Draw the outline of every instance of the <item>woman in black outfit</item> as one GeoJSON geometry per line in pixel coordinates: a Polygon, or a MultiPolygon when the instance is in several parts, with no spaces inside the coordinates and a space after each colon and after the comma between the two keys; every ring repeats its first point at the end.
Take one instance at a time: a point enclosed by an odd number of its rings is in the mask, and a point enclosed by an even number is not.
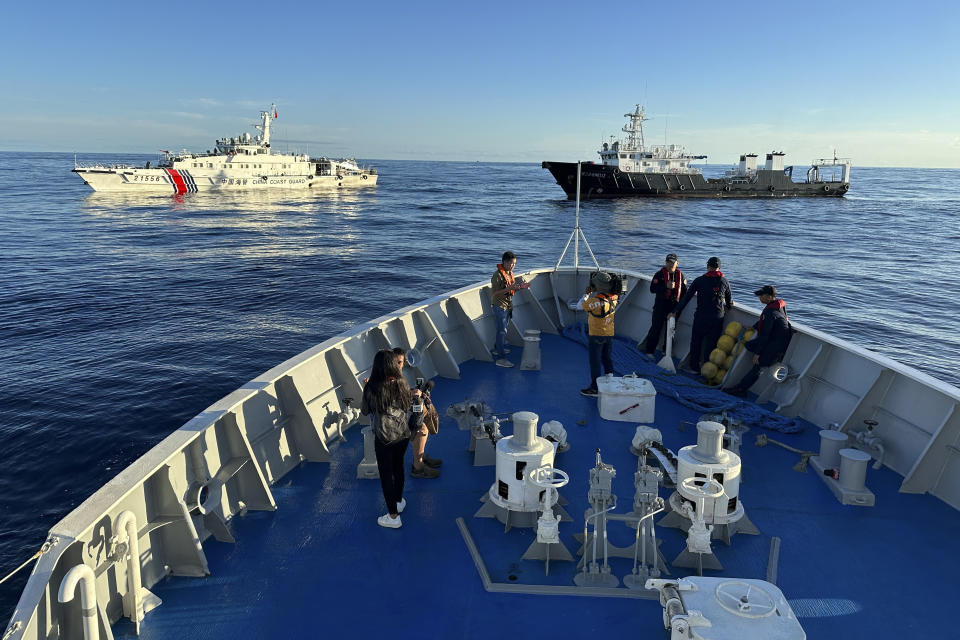
{"type": "Polygon", "coordinates": [[[382,489],[388,513],[378,518],[378,524],[383,527],[398,528],[403,525],[399,515],[407,504],[403,498],[403,490],[405,477],[404,458],[410,440],[411,428],[419,429],[423,422],[423,407],[420,389],[411,390],[398,369],[396,355],[390,350],[380,350],[375,356],[370,376],[363,390],[362,412],[366,415],[371,415],[371,422],[375,436],[375,452],[382,489]]]}

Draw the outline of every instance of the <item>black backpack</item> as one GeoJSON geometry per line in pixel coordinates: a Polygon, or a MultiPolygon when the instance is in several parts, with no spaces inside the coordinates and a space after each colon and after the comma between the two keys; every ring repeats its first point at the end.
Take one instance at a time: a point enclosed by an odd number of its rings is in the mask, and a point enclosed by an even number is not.
{"type": "Polygon", "coordinates": [[[375,436],[384,444],[391,444],[410,437],[411,433],[409,425],[410,413],[396,407],[390,407],[387,412],[383,413],[374,412],[372,418],[372,424],[375,436]]]}

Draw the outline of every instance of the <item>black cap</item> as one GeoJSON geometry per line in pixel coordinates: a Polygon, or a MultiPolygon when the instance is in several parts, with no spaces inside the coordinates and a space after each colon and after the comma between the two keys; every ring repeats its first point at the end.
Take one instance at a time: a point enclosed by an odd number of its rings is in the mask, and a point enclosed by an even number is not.
{"type": "Polygon", "coordinates": [[[721,262],[719,258],[714,256],[709,258],[707,262],[708,269],[709,268],[719,269],[721,265],[721,262]]]}
{"type": "Polygon", "coordinates": [[[777,290],[775,286],[771,285],[764,285],[753,293],[757,296],[766,295],[777,296],[777,290]]]}
{"type": "Polygon", "coordinates": [[[669,262],[677,262],[678,258],[677,254],[673,253],[668,253],[666,256],[665,260],[669,262]]]}

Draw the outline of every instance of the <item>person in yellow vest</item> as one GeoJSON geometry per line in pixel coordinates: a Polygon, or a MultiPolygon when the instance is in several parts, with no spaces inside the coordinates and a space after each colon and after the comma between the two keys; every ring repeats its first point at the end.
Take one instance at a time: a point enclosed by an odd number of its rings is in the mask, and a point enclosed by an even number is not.
{"type": "Polygon", "coordinates": [[[598,396],[597,379],[603,374],[614,373],[612,358],[612,348],[614,337],[614,316],[619,296],[611,291],[613,284],[613,277],[606,272],[598,271],[591,275],[590,283],[579,305],[588,313],[588,341],[590,372],[591,377],[589,386],[581,390],[583,396],[598,396]]]}

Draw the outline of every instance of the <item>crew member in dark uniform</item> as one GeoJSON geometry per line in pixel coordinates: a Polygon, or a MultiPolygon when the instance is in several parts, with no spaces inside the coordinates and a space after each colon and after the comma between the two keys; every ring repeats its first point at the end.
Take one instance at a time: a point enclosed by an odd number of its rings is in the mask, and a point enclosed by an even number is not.
{"type": "Polygon", "coordinates": [[[746,343],[745,348],[753,354],[753,368],[734,386],[726,391],[732,395],[743,397],[759,377],[763,369],[781,360],[784,356],[792,335],[792,330],[787,315],[785,302],[778,298],[775,286],[765,285],[754,293],[766,305],[758,322],[753,326],[757,333],[753,339],[746,343]]]}
{"type": "Polygon", "coordinates": [[[695,295],[697,299],[697,307],[694,315],[690,347],[687,367],[698,374],[705,347],[708,352],[714,348],[723,331],[723,321],[726,311],[733,307],[731,288],[720,269],[721,264],[719,257],[710,257],[707,262],[707,272],[695,279],[670,316],[679,317],[686,306],[695,295]]]}
{"type": "Polygon", "coordinates": [[[668,316],[674,309],[687,289],[687,281],[683,274],[678,267],[678,256],[674,253],[668,253],[665,259],[664,265],[651,279],[650,290],[655,296],[650,329],[643,343],[638,344],[638,348],[643,350],[647,355],[653,355],[657,347],[668,316]]]}

